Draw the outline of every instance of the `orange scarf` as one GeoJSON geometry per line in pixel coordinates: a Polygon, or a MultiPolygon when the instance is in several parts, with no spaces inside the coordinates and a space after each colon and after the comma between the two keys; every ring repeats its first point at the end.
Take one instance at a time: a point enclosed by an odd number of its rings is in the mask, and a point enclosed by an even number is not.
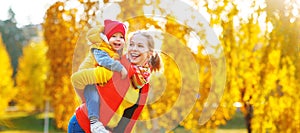
{"type": "Polygon", "coordinates": [[[136,72],[134,74],[131,78],[132,86],[133,84],[134,88],[139,89],[143,87],[143,86],[149,82],[149,78],[151,71],[151,70],[148,64],[147,64],[143,66],[133,65],[131,65],[132,69],[136,72]]]}

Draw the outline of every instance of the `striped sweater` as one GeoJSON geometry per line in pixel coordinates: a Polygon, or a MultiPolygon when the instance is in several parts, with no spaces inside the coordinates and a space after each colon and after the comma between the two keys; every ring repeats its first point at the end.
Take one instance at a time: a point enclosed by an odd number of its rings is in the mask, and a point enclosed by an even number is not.
{"type": "MultiPolygon", "coordinates": [[[[137,70],[137,68],[132,66],[128,61],[125,56],[122,55],[121,62],[128,72],[128,78],[124,80],[121,79],[120,73],[114,72],[112,79],[108,81],[105,86],[97,86],[98,92],[100,96],[100,102],[101,100],[100,109],[100,120],[104,126],[113,126],[113,132],[119,133],[121,132],[125,132],[127,133],[131,131],[143,108],[147,98],[149,89],[149,83],[142,81],[133,81],[133,79],[138,79],[138,75],[142,72],[137,70]],[[125,102],[130,92],[134,92],[135,96],[129,96],[131,97],[135,97],[134,102],[125,102]],[[135,84],[139,82],[143,82],[144,84],[137,87],[132,88],[130,83],[135,84]],[[113,118],[117,115],[115,114],[122,115],[117,121],[115,124],[113,118]],[[109,124],[114,123],[114,126],[109,124]]],[[[87,111],[86,106],[87,105],[83,104],[76,109],[76,117],[80,125],[85,131],[86,133],[90,133],[90,125],[89,120],[87,116],[87,111]]],[[[149,74],[146,73],[146,79],[148,78],[149,74]]]]}

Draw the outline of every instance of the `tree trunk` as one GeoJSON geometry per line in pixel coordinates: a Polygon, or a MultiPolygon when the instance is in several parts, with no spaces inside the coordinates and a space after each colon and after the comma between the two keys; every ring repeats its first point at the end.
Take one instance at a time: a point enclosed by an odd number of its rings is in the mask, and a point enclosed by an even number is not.
{"type": "Polygon", "coordinates": [[[253,115],[253,106],[251,104],[247,103],[246,102],[245,107],[247,111],[247,113],[243,116],[245,117],[246,125],[248,133],[251,133],[252,131],[251,126],[251,122],[253,115]]]}

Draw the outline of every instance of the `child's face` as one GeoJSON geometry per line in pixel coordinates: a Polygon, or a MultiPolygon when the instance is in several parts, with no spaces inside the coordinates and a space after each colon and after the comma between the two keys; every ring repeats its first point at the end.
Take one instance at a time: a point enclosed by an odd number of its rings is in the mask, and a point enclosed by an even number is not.
{"type": "Polygon", "coordinates": [[[151,53],[148,46],[147,38],[139,34],[132,36],[130,40],[130,43],[128,47],[128,56],[130,60],[131,63],[138,65],[143,65],[147,62],[149,58],[151,53]]]}
{"type": "Polygon", "coordinates": [[[113,34],[109,40],[108,40],[110,45],[111,45],[114,50],[119,50],[123,48],[125,43],[125,40],[123,35],[119,32],[118,32],[114,34],[113,34]]]}

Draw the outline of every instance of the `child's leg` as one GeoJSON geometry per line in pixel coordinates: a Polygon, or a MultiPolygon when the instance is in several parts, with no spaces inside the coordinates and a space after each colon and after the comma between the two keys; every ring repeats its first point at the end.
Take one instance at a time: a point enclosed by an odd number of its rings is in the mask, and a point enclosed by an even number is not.
{"type": "Polygon", "coordinates": [[[96,116],[96,118],[99,118],[99,97],[95,84],[97,83],[101,84],[105,84],[112,76],[112,72],[109,70],[103,67],[95,67],[97,68],[93,68],[83,69],[79,71],[72,74],[71,79],[72,84],[74,87],[76,92],[80,97],[82,101],[86,101],[87,106],[88,110],[89,118],[92,116],[96,116]],[[84,90],[84,96],[82,96],[82,90],[84,90]]]}
{"type": "Polygon", "coordinates": [[[96,84],[103,85],[105,84],[112,78],[113,72],[103,67],[99,67],[99,66],[95,68],[93,68],[83,69],[72,74],[71,79],[72,84],[74,88],[78,89],[82,89],[83,90],[86,85],[92,84],[96,84]]]}
{"type": "Polygon", "coordinates": [[[99,110],[100,104],[99,95],[96,89],[96,86],[94,85],[87,85],[84,90],[84,96],[86,101],[86,105],[88,110],[88,115],[89,119],[94,118],[99,119],[99,110]]]}
{"type": "Polygon", "coordinates": [[[112,76],[112,72],[108,70],[103,67],[97,67],[95,68],[84,69],[75,73],[71,76],[71,80],[76,92],[80,97],[82,100],[86,102],[88,113],[88,117],[90,120],[92,133],[103,132],[108,132],[99,120],[98,122],[99,116],[100,102],[99,98],[100,98],[97,90],[95,84],[97,83],[101,84],[105,84],[112,76]]]}
{"type": "Polygon", "coordinates": [[[100,133],[98,132],[104,133],[108,133],[108,130],[106,130],[102,123],[99,120],[99,116],[100,102],[100,98],[97,90],[95,85],[87,85],[84,90],[84,96],[86,100],[86,104],[88,112],[88,117],[90,121],[90,125],[91,131],[93,133],[100,133]]]}
{"type": "Polygon", "coordinates": [[[88,69],[84,69],[79,71],[72,74],[71,79],[71,80],[76,92],[80,97],[83,102],[86,102],[87,107],[88,111],[88,115],[89,119],[92,117],[97,120],[98,120],[99,116],[99,106],[100,108],[99,97],[98,92],[97,92],[95,84],[97,83],[95,72],[95,68],[90,68],[88,69]]]}

